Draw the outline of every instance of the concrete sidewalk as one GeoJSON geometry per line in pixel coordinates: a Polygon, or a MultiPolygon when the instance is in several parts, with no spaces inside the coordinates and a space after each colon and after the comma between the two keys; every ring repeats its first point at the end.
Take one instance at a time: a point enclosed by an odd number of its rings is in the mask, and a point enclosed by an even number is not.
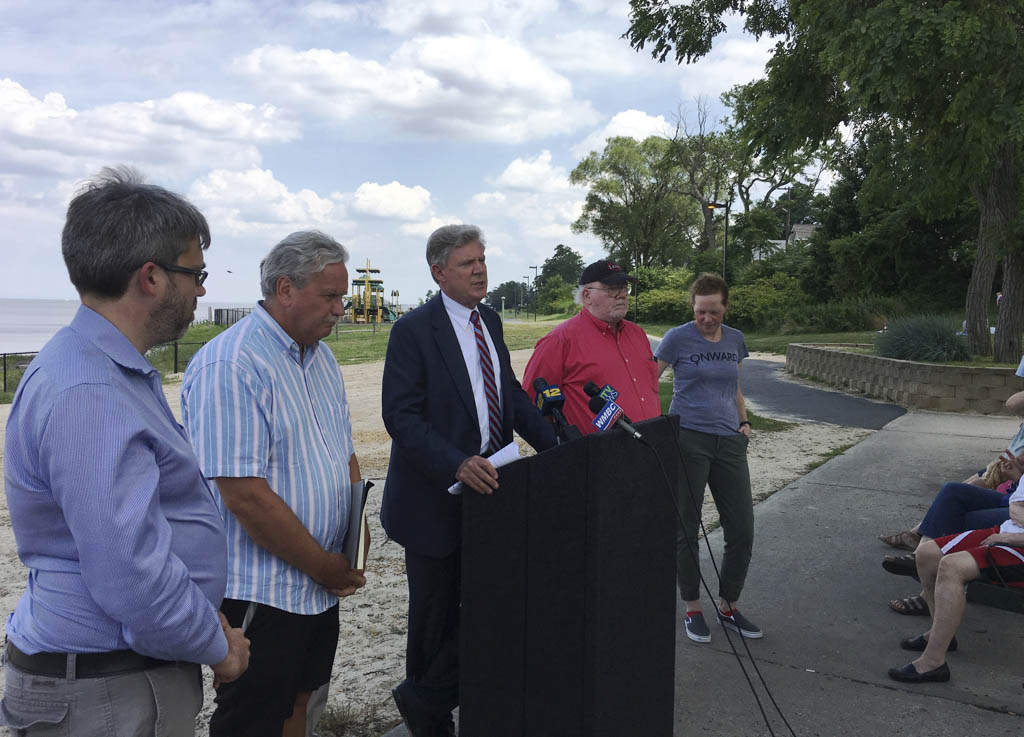
{"type": "MultiPolygon", "coordinates": [[[[887,600],[919,592],[913,580],[884,573],[879,562],[891,550],[875,539],[878,533],[910,527],[919,520],[944,481],[964,479],[1004,449],[1018,422],[1010,418],[914,411],[895,420],[864,441],[756,506],[756,548],[741,607],[764,630],[764,639],[746,642],[778,705],[799,737],[1016,735],[1024,730],[1024,616],[969,604],[959,633],[960,649],[948,657],[953,679],[948,684],[904,685],[888,679],[887,669],[914,659],[897,645],[900,639],[926,630],[928,618],[897,615],[886,607],[887,600]]],[[[711,645],[699,645],[685,638],[680,607],[677,639],[675,735],[758,737],[770,734],[723,631],[715,626],[711,645]]],[[[760,685],[738,636],[730,639],[739,651],[777,736],[790,734],[760,685]]],[[[715,594],[718,589],[704,550],[704,571],[715,594]]],[[[717,558],[721,555],[721,533],[709,536],[717,558]]],[[[401,725],[387,737],[405,737],[401,725]]]]}
{"type": "MultiPolygon", "coordinates": [[[[886,669],[911,661],[914,655],[898,649],[899,639],[926,630],[928,618],[897,615],[886,607],[887,600],[919,592],[914,580],[886,574],[879,565],[883,555],[892,551],[874,538],[879,532],[896,530],[916,524],[945,480],[962,480],[1002,450],[1018,425],[1010,418],[923,412],[913,412],[897,419],[856,446],[755,507],[757,542],[741,608],[766,631],[763,640],[747,642],[778,704],[797,735],[827,737],[889,735],[1020,735],[1024,729],[1024,656],[1024,616],[969,604],[959,633],[960,649],[948,657],[953,679],[948,684],[906,685],[889,680],[886,669]]],[[[722,630],[715,629],[711,646],[692,643],[684,636],[677,638],[676,735],[700,734],[760,737],[769,733],[722,630]]],[[[769,713],[776,736],[790,733],[775,713],[769,713]]],[[[720,556],[721,534],[714,534],[711,543],[720,556]]],[[[766,712],[774,711],[758,687],[766,712]]],[[[732,643],[745,652],[735,636],[732,643]]],[[[705,562],[705,575],[714,575],[705,562]]]]}

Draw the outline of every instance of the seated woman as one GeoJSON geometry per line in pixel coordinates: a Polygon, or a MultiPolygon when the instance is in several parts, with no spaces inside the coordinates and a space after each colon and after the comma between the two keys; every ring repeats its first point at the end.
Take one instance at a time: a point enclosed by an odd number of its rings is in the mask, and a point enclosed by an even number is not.
{"type": "Polygon", "coordinates": [[[956,631],[962,621],[966,598],[964,585],[977,579],[1001,582],[1014,586],[1024,586],[1024,486],[1012,493],[1009,502],[1009,519],[1000,526],[964,532],[935,539],[923,538],[915,554],[917,569],[924,587],[923,595],[932,613],[932,625],[928,631],[900,642],[900,648],[922,653],[917,659],[901,667],[888,669],[889,677],[904,682],[944,682],[950,680],[950,671],[946,662],[946,654],[957,649],[956,631]]]}
{"type": "MultiPolygon", "coordinates": [[[[999,490],[1009,481],[1015,481],[1019,479],[1024,468],[1024,421],[1011,441],[1007,449],[984,469],[967,479],[962,483],[990,490],[999,490]]],[[[919,525],[896,533],[879,534],[879,539],[889,546],[914,551],[921,537],[919,525]]],[[[1005,407],[1014,414],[1024,416],[1024,392],[1017,392],[1006,401],[1005,407]]],[[[1017,376],[1024,376],[1024,358],[1017,370],[1017,376]]],[[[975,529],[989,525],[978,524],[966,529],[975,529]]]]}
{"type": "MultiPolygon", "coordinates": [[[[1008,509],[1010,494],[961,483],[953,482],[944,485],[916,530],[923,537],[918,539],[933,539],[967,530],[982,529],[1000,525],[1009,518],[1008,509]]],[[[900,614],[927,615],[929,611],[925,599],[918,595],[889,601],[889,607],[900,614]]],[[[883,568],[898,575],[918,576],[915,560],[910,556],[887,556],[883,561],[883,568]]],[[[1024,454],[1010,472],[1015,479],[1007,483],[1015,488],[1024,466],[1024,454]]]]}

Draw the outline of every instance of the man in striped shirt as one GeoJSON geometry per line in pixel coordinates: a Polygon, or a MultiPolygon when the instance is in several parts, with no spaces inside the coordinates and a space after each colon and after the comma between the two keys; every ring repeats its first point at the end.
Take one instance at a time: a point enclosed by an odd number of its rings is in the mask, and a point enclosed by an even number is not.
{"type": "Polygon", "coordinates": [[[212,737],[227,735],[304,735],[309,696],[329,681],[339,632],[338,597],[352,594],[366,581],[342,553],[352,485],[360,481],[342,373],[330,349],[322,343],[341,314],[348,283],[347,250],[333,239],[317,231],[294,232],[275,246],[260,265],[263,299],[248,316],[201,348],[187,368],[182,385],[182,414],[204,474],[215,483],[228,537],[228,582],[222,611],[233,626],[244,626],[252,644],[252,666],[243,679],[219,686],[210,728],[212,737]]]}

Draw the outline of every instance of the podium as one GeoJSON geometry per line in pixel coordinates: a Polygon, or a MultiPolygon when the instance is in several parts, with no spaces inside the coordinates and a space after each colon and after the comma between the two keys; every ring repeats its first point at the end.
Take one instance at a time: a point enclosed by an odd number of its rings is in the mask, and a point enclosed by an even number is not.
{"type": "Polygon", "coordinates": [[[589,435],[500,469],[500,488],[492,496],[466,492],[463,501],[462,591],[460,658],[460,734],[470,737],[673,737],[676,586],[675,540],[678,518],[668,490],[676,495],[680,467],[676,417],[663,417],[636,424],[644,443],[619,430],[589,435]]]}

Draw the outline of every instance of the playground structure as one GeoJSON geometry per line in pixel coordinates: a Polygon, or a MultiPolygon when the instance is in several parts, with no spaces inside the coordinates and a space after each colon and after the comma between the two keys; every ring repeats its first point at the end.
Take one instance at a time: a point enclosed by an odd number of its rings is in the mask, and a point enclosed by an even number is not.
{"type": "MultiPolygon", "coordinates": [[[[399,316],[394,305],[388,305],[384,297],[383,280],[379,278],[372,278],[371,274],[380,274],[380,269],[372,268],[368,258],[365,267],[356,269],[359,276],[352,281],[352,297],[346,304],[343,320],[355,323],[392,322],[399,316]]],[[[392,298],[398,297],[397,291],[392,291],[392,298]]]]}

